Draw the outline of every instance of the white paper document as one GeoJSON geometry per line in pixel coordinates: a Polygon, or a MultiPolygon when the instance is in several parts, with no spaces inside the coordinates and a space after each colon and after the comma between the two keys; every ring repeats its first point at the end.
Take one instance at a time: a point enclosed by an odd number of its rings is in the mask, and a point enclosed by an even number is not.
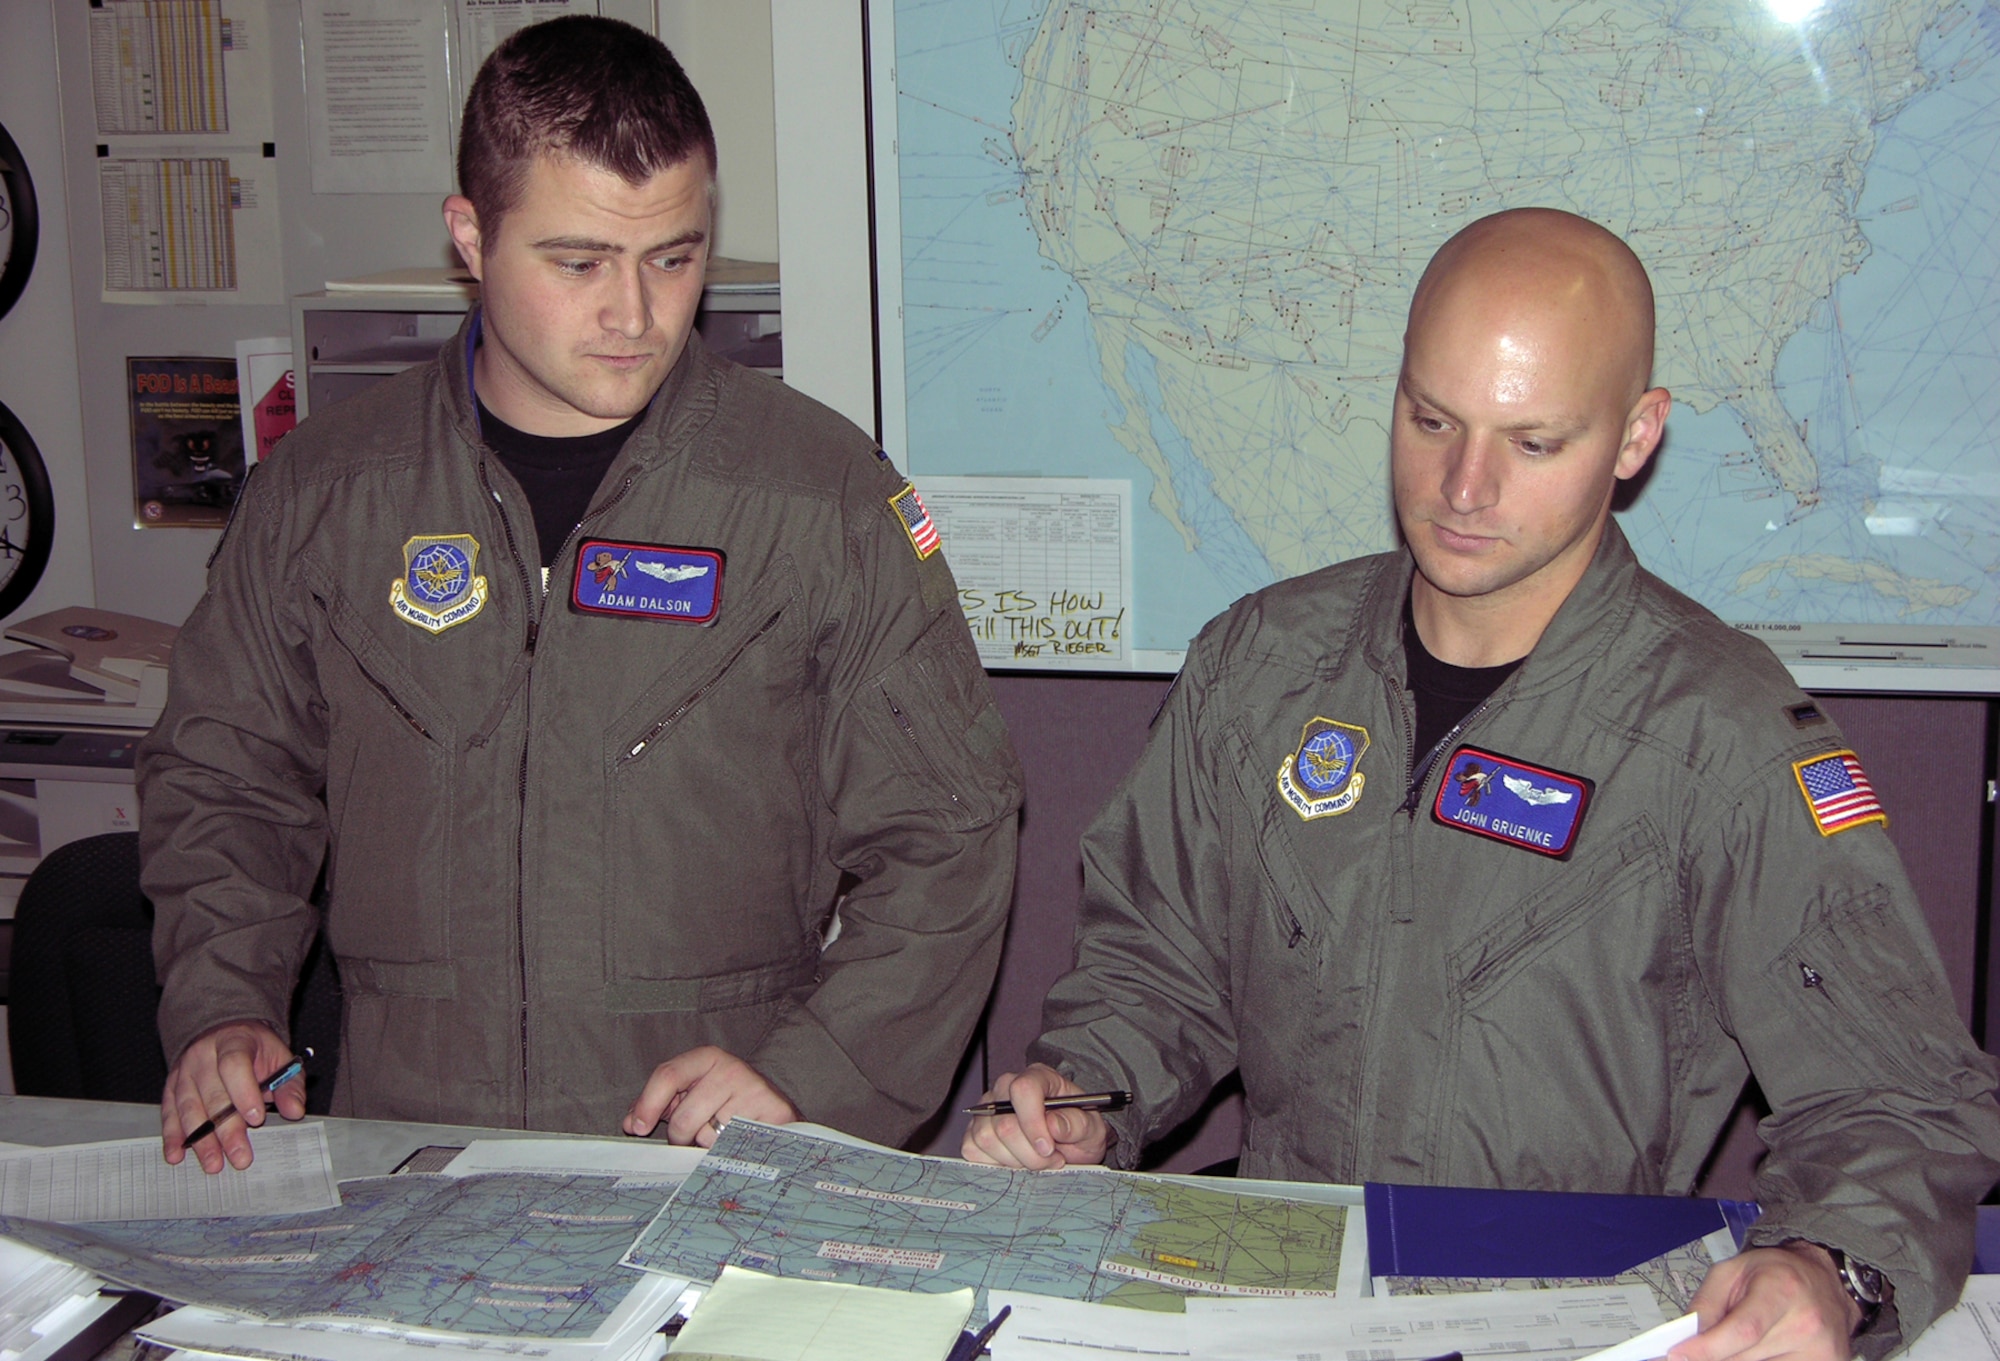
{"type": "Polygon", "coordinates": [[[1190,1298],[1182,1315],[995,1291],[988,1310],[1011,1304],[1014,1311],[991,1344],[995,1361],[1083,1361],[1087,1358],[1193,1357],[1206,1361],[1300,1361],[1361,1356],[1373,1361],[1420,1361],[1453,1351],[1484,1361],[1634,1361],[1662,1354],[1679,1337],[1640,1336],[1661,1323],[1657,1302],[1643,1286],[1341,1300],[1317,1299],[1263,1300],[1190,1298]]]}
{"type": "Polygon", "coordinates": [[[617,1176],[620,1184],[679,1185],[705,1155],[701,1148],[668,1145],[654,1140],[526,1138],[474,1140],[442,1169],[444,1175],[460,1177],[492,1172],[528,1172],[563,1175],[617,1176]]]}
{"type": "Polygon", "coordinates": [[[454,63],[456,104],[461,105],[481,64],[501,42],[518,30],[549,19],[573,14],[598,15],[598,0],[453,0],[456,21],[454,63]]]}
{"type": "Polygon", "coordinates": [[[117,150],[96,160],[103,250],[102,301],[109,303],[279,303],[284,299],[275,186],[275,161],[251,147],[153,146],[140,153],[117,150]]]}
{"type": "Polygon", "coordinates": [[[312,190],[316,193],[450,192],[453,186],[446,6],[409,4],[404,0],[303,0],[301,7],[309,121],[312,190]]]}
{"type": "Polygon", "coordinates": [[[1186,1317],[1191,1350],[1206,1361],[1285,1361],[1317,1354],[1342,1356],[1357,1352],[1376,1361],[1419,1361],[1453,1351],[1491,1361],[1580,1361],[1603,1348],[1624,1342],[1663,1322],[1655,1296],[1642,1285],[1381,1298],[1350,1302],[1316,1300],[1250,1301],[1192,1299],[1186,1317]]]}
{"type": "Polygon", "coordinates": [[[207,1175],[191,1154],[176,1166],[165,1163],[158,1138],[68,1145],[0,1156],[0,1215],[62,1223],[222,1217],[292,1213],[331,1208],[341,1204],[322,1123],[275,1122],[249,1132],[255,1158],[250,1168],[207,1175]]]}
{"type": "Polygon", "coordinates": [[[942,541],[960,590],[960,600],[984,665],[1009,667],[1127,669],[1132,665],[1130,604],[1132,548],[1131,485],[1128,480],[1054,478],[937,476],[918,479],[918,491],[942,541]]]}
{"type": "Polygon", "coordinates": [[[1904,1361],[2000,1361],[2000,1275],[1974,1276],[1968,1279],[1958,1305],[1941,1317],[1913,1343],[1904,1355],[1904,1361]]]}
{"type": "Polygon", "coordinates": [[[264,5],[251,0],[101,0],[90,8],[89,34],[95,131],[99,138],[166,136],[174,138],[229,137],[242,144],[272,140],[269,36],[264,5]]]}
{"type": "Polygon", "coordinates": [[[1699,1329],[1698,1315],[1688,1313],[1664,1323],[1622,1343],[1605,1348],[1582,1361],[1654,1361],[1665,1356],[1672,1347],[1695,1336],[1699,1329]]]}
{"type": "Polygon", "coordinates": [[[1190,1356],[1185,1316],[1008,1291],[989,1292],[988,1317],[997,1316],[1003,1306],[1013,1310],[988,1344],[995,1361],[1082,1361],[1093,1356],[1106,1361],[1142,1361],[1146,1358],[1182,1358],[1190,1356]]]}

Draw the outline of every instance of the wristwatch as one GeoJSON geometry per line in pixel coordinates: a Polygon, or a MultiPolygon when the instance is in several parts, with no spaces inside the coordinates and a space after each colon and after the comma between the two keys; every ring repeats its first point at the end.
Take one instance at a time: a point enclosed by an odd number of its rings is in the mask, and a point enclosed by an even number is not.
{"type": "Polygon", "coordinates": [[[1843,1288],[1861,1310],[1861,1318],[1852,1335],[1859,1336],[1873,1327],[1884,1305],[1893,1298],[1893,1286],[1879,1269],[1856,1260],[1839,1248],[1817,1244],[1830,1254],[1843,1288]]]}

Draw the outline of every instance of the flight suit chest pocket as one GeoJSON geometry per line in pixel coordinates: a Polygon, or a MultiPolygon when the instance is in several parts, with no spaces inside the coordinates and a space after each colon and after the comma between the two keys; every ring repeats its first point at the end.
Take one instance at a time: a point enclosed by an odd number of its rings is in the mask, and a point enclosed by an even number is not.
{"type": "MultiPolygon", "coordinates": [[[[805,933],[796,909],[811,875],[814,811],[808,801],[816,704],[797,572],[783,560],[730,602],[724,619],[708,631],[674,630],[693,642],[603,731],[604,811],[599,830],[607,900],[604,969],[608,980],[683,980],[796,959],[805,933]]],[[[673,626],[616,621],[622,627],[659,630],[673,626]]]]}
{"type": "Polygon", "coordinates": [[[1595,1168],[1605,1155],[1589,1112],[1618,1108],[1644,1132],[1659,1112],[1652,1098],[1689,1042],[1680,1005],[1692,970],[1685,927],[1676,927],[1671,861],[1659,832],[1643,815],[1601,837],[1597,851],[1563,863],[1447,829],[1439,833],[1467,844],[1419,877],[1415,927],[1449,934],[1442,962],[1443,1006],[1435,1017],[1417,1017],[1418,1055],[1434,1044],[1416,1111],[1428,1111],[1424,1156],[1440,1178],[1480,1185],[1483,1177],[1529,1175],[1536,1166],[1595,1168]],[[1510,1132],[1500,1162],[1477,1130],[1510,1132]]]}
{"type": "MultiPolygon", "coordinates": [[[[1472,1010],[1489,1002],[1523,975],[1547,968],[1596,970],[1601,977],[1636,981],[1656,971],[1655,950],[1663,931],[1659,918],[1669,898],[1670,866],[1659,831],[1642,816],[1607,839],[1609,844],[1590,858],[1567,862],[1525,862],[1544,882],[1499,911],[1447,955],[1447,982],[1458,1005],[1472,1010]],[[1550,955],[1558,956],[1560,965],[1544,964],[1550,955]]],[[[1504,891],[1504,875],[1460,885],[1459,896],[1504,891]]],[[[1497,846],[1483,852],[1489,857],[1524,856],[1523,852],[1497,846]]]]}
{"type": "Polygon", "coordinates": [[[373,632],[352,605],[337,591],[313,591],[330,645],[317,649],[320,690],[328,709],[326,797],[333,834],[327,870],[329,941],[337,955],[404,963],[448,960],[451,870],[457,823],[456,730],[452,714],[373,632]]]}
{"type": "MultiPolygon", "coordinates": [[[[1314,882],[1308,860],[1292,838],[1306,835],[1350,849],[1349,854],[1328,845],[1318,849],[1344,863],[1342,872],[1350,874],[1361,859],[1351,853],[1353,827],[1332,825],[1332,820],[1305,824],[1278,799],[1273,775],[1278,768],[1254,742],[1250,724],[1235,718],[1222,727],[1222,741],[1249,824],[1254,827],[1259,886],[1268,906],[1251,928],[1268,927],[1293,967],[1302,968],[1314,962],[1327,936],[1343,926],[1314,882]]],[[[1254,938],[1248,944],[1254,949],[1265,942],[1254,938]]]]}

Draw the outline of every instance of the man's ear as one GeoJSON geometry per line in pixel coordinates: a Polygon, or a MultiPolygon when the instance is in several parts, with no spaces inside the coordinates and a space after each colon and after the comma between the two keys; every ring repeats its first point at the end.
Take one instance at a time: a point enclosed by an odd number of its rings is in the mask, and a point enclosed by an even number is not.
{"type": "Polygon", "coordinates": [[[465,266],[475,279],[483,279],[482,235],[476,209],[469,199],[461,195],[453,194],[443,202],[443,215],[446,227],[465,266]]]}
{"type": "Polygon", "coordinates": [[[1670,393],[1663,388],[1653,388],[1642,393],[1628,415],[1625,424],[1625,438],[1618,454],[1614,469],[1616,478],[1622,480],[1630,478],[1642,470],[1661,442],[1672,403],[1670,393]]]}

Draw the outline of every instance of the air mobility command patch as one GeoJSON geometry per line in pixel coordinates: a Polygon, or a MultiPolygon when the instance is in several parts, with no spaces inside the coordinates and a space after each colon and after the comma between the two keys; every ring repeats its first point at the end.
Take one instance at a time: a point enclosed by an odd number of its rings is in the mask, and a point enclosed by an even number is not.
{"type": "Polygon", "coordinates": [[[579,612],[691,624],[708,624],[719,612],[725,558],[719,550],[591,539],[579,546],[570,602],[579,612]]]}
{"type": "Polygon", "coordinates": [[[1871,822],[1887,825],[1888,819],[1856,755],[1850,750],[1842,750],[1793,763],[1794,773],[1814,823],[1823,837],[1871,822]]]}
{"type": "Polygon", "coordinates": [[[395,613],[405,621],[435,635],[471,619],[481,611],[489,596],[488,579],[475,573],[480,546],[470,534],[418,535],[407,540],[403,548],[404,573],[390,583],[390,603],[395,613]]]}
{"type": "Polygon", "coordinates": [[[1304,725],[1298,748],[1286,758],[1277,775],[1279,792],[1302,820],[1343,814],[1355,806],[1364,791],[1365,777],[1357,768],[1370,743],[1366,728],[1316,716],[1304,725]]]}
{"type": "Polygon", "coordinates": [[[1480,835],[1553,858],[1567,858],[1575,846],[1577,835],[1594,788],[1594,781],[1471,747],[1459,747],[1449,759],[1433,807],[1433,820],[1447,827],[1480,835]]]}
{"type": "Polygon", "coordinates": [[[937,528],[912,483],[905,481],[901,489],[887,500],[896,513],[906,532],[919,559],[926,559],[942,545],[937,528]]]}

